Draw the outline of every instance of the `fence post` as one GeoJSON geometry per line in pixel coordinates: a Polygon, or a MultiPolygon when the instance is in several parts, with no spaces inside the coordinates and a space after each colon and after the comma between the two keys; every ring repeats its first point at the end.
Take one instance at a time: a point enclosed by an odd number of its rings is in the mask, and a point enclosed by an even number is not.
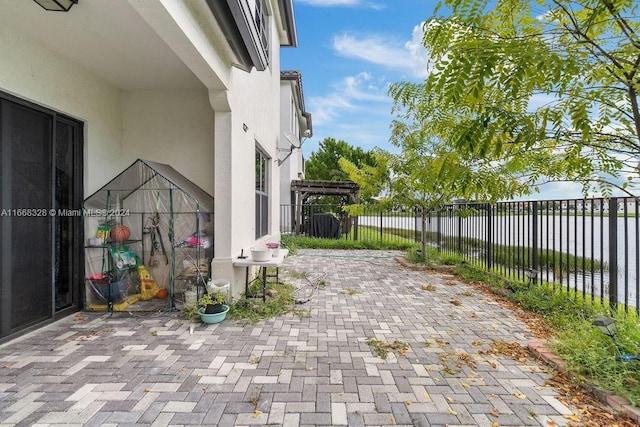
{"type": "MultiPolygon", "coordinates": [[[[457,252],[462,255],[462,217],[458,211],[458,213],[457,236],[457,252]]],[[[467,255],[469,254],[464,254],[467,255]]]]}
{"type": "Polygon", "coordinates": [[[616,310],[618,301],[618,273],[617,250],[617,222],[618,199],[614,197],[609,199],[609,234],[608,238],[609,252],[609,303],[611,310],[616,310]]]}
{"type": "Polygon", "coordinates": [[[487,270],[491,270],[493,266],[493,208],[491,204],[487,204],[486,214],[487,222],[487,234],[486,239],[487,243],[486,260],[487,270]]]}
{"type": "Polygon", "coordinates": [[[438,210],[437,212],[436,210],[437,218],[436,230],[437,242],[437,247],[439,252],[443,251],[442,250],[442,243],[441,222],[441,218],[442,210],[438,210]]]}
{"type": "Polygon", "coordinates": [[[383,237],[383,213],[381,209],[380,214],[380,240],[382,243],[383,237]]]}
{"type": "Polygon", "coordinates": [[[419,241],[418,228],[419,230],[418,222],[418,218],[417,213],[414,209],[414,241],[417,242],[419,241]]]}
{"type": "Polygon", "coordinates": [[[358,241],[358,220],[359,216],[355,216],[353,225],[354,227],[354,241],[358,241]]]}
{"type": "MultiPolygon", "coordinates": [[[[531,226],[532,240],[531,244],[532,248],[532,263],[531,267],[533,271],[539,272],[539,260],[538,245],[539,247],[538,236],[539,229],[538,222],[538,201],[533,201],[530,208],[533,210],[532,215],[532,222],[531,226]]],[[[541,273],[533,274],[531,279],[534,283],[538,283],[538,274],[541,276],[541,273]]]]}

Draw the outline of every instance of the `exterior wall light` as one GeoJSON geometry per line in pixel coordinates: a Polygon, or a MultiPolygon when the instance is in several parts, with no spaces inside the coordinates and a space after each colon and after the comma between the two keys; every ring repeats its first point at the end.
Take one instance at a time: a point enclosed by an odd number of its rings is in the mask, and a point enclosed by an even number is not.
{"type": "Polygon", "coordinates": [[[616,342],[617,329],[616,320],[612,318],[606,317],[597,317],[592,323],[592,325],[597,327],[603,334],[609,337],[616,342]]]}
{"type": "Polygon", "coordinates": [[[620,344],[617,339],[617,335],[618,331],[615,319],[607,317],[597,317],[592,323],[592,325],[597,327],[603,334],[611,338],[615,345],[618,351],[615,356],[616,360],[621,360],[626,362],[630,362],[636,360],[640,360],[640,356],[631,354],[624,352],[623,348],[620,344]]]}
{"type": "Polygon", "coordinates": [[[78,0],[33,0],[37,3],[43,8],[48,11],[56,11],[67,12],[73,5],[78,3],[78,0]]]}

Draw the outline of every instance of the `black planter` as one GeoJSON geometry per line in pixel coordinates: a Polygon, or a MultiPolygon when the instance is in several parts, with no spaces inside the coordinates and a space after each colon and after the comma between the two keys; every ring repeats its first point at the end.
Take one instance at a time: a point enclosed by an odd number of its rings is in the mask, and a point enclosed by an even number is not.
{"type": "Polygon", "coordinates": [[[224,311],[223,304],[207,304],[205,308],[205,314],[213,314],[220,313],[224,311]]]}

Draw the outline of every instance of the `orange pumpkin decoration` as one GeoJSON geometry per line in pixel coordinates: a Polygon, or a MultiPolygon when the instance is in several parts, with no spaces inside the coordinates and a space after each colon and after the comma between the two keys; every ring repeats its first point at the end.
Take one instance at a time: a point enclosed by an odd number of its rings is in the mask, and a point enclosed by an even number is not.
{"type": "Polygon", "coordinates": [[[168,296],[168,292],[166,289],[162,288],[156,294],[156,298],[161,299],[163,299],[167,297],[168,296]]]}
{"type": "Polygon", "coordinates": [[[118,224],[112,227],[111,232],[111,236],[112,240],[116,242],[121,243],[128,239],[131,234],[129,227],[124,225],[118,224]]]}

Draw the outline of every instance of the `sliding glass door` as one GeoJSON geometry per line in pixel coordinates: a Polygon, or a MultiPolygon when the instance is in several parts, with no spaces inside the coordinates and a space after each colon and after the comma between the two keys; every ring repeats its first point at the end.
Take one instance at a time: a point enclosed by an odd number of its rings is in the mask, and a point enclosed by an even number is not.
{"type": "Polygon", "coordinates": [[[80,211],[82,203],[82,124],[53,112],[7,95],[0,93],[0,244],[0,340],[52,319],[66,311],[77,310],[81,299],[79,293],[82,276],[82,216],[72,214],[80,211]]]}

